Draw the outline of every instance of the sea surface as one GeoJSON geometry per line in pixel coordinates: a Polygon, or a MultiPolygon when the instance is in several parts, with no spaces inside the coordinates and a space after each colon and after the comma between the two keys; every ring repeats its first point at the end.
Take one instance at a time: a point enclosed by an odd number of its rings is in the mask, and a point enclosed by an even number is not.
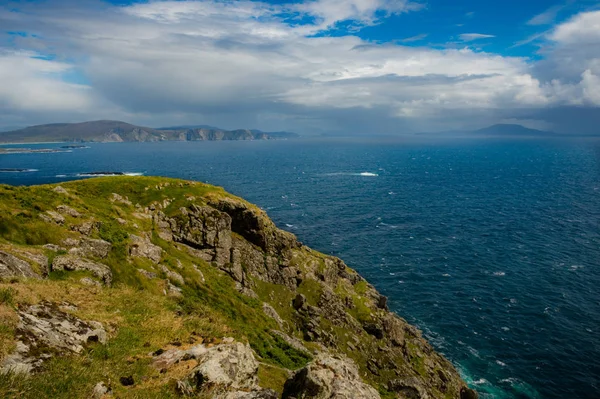
{"type": "MultiPolygon", "coordinates": [[[[420,328],[436,348],[447,356],[483,398],[600,398],[600,141],[596,139],[539,141],[533,140],[506,141],[485,139],[432,142],[408,140],[308,139],[283,141],[126,143],[90,144],[90,148],[47,154],[0,154],[0,168],[27,168],[33,171],[0,173],[0,183],[25,185],[57,182],[79,178],[78,174],[95,171],[116,171],[192,179],[216,184],[263,207],[280,227],[293,232],[306,244],[323,252],[340,256],[390,298],[390,307],[420,328]]],[[[55,144],[32,146],[37,148],[60,147],[55,144]]]]}

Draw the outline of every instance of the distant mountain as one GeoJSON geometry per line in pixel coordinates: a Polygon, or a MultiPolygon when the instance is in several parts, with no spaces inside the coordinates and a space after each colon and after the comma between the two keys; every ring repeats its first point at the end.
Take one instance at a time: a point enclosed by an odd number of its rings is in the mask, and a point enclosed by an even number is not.
{"type": "Polygon", "coordinates": [[[205,125],[191,126],[182,126],[156,129],[134,125],[118,121],[101,120],[81,123],[63,123],[32,126],[22,129],[5,132],[0,132],[0,143],[63,142],[142,142],[165,141],[244,140],[261,140],[294,138],[299,136],[297,134],[285,132],[276,132],[272,133],[253,130],[241,129],[230,131],[205,125]]]}
{"type": "Polygon", "coordinates": [[[549,137],[558,135],[552,132],[528,128],[521,125],[515,124],[498,124],[487,127],[470,132],[478,135],[499,136],[544,136],[549,137]]]}
{"type": "Polygon", "coordinates": [[[562,136],[553,132],[528,128],[517,124],[497,124],[476,130],[455,130],[435,132],[427,132],[417,133],[417,135],[443,137],[453,137],[457,136],[464,137],[482,136],[487,137],[558,137],[562,136]]]}

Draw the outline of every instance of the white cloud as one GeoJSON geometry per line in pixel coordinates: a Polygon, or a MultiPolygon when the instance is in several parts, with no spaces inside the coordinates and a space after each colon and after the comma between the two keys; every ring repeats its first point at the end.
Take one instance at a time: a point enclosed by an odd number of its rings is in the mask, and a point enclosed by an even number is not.
{"type": "Polygon", "coordinates": [[[419,41],[423,40],[428,37],[428,34],[421,34],[413,36],[400,40],[403,43],[410,43],[419,41]]]}
{"type": "Polygon", "coordinates": [[[495,37],[494,35],[475,33],[467,33],[463,34],[460,34],[459,36],[461,40],[467,42],[482,39],[491,38],[495,37]]]}
{"type": "MultiPolygon", "coordinates": [[[[0,55],[0,81],[11,83],[0,87],[0,112],[33,112],[37,109],[61,111],[62,118],[68,110],[94,118],[108,114],[138,123],[165,124],[181,122],[222,124],[226,127],[238,127],[261,123],[278,128],[306,130],[319,126],[334,129],[353,128],[353,123],[344,120],[359,115],[369,124],[386,124],[392,128],[401,120],[419,123],[447,123],[451,119],[464,124],[464,115],[492,115],[506,109],[523,109],[568,104],[598,104],[598,53],[586,59],[585,68],[569,72],[573,79],[565,83],[562,72],[540,80],[533,64],[525,58],[509,57],[468,49],[439,49],[391,44],[377,45],[350,34],[343,36],[313,35],[348,20],[356,26],[378,23],[383,15],[407,12],[419,7],[409,1],[355,0],[350,1],[318,0],[302,4],[270,4],[248,1],[156,1],[121,7],[104,5],[102,14],[85,7],[56,9],[39,5],[28,9],[26,14],[0,9],[0,23],[14,30],[37,30],[40,40],[53,45],[53,50],[70,63],[32,58],[30,53],[0,55]],[[91,82],[88,86],[70,84],[65,77],[75,67],[91,82]],[[315,22],[300,25],[299,20],[315,22]]],[[[556,45],[546,57],[550,60],[575,43],[590,39],[596,33],[588,15],[580,15],[553,30],[552,39],[556,45]]],[[[467,41],[495,37],[478,33],[466,33],[460,39],[467,41]]]]}
{"type": "Polygon", "coordinates": [[[68,110],[75,111],[89,108],[92,103],[89,87],[65,82],[62,78],[63,74],[69,72],[72,66],[65,63],[38,58],[38,54],[25,51],[9,51],[0,49],[0,101],[0,111],[5,110],[52,111],[63,111],[68,110]]]}
{"type": "Polygon", "coordinates": [[[549,8],[543,12],[534,16],[526,23],[529,25],[547,25],[553,23],[556,18],[558,14],[565,6],[563,5],[556,5],[549,8]]]}
{"type": "Polygon", "coordinates": [[[576,45],[587,44],[596,44],[600,43],[600,11],[592,11],[578,14],[565,23],[559,25],[550,36],[551,40],[565,44],[572,44],[576,45]]]}

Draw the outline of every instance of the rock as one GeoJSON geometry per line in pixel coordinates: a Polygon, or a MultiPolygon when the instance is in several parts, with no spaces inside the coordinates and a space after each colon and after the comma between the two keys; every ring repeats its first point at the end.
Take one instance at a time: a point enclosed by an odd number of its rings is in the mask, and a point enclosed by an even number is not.
{"type": "Polygon", "coordinates": [[[194,391],[192,386],[191,386],[189,382],[185,381],[181,381],[177,380],[175,384],[175,388],[178,394],[184,396],[192,396],[194,395],[194,391]]]}
{"type": "Polygon", "coordinates": [[[110,285],[112,282],[112,273],[109,267],[103,264],[81,259],[75,256],[69,255],[55,257],[52,264],[52,270],[55,271],[64,270],[68,271],[83,270],[89,271],[97,277],[101,279],[105,285],[110,285]]]}
{"type": "Polygon", "coordinates": [[[68,194],[68,191],[61,186],[57,186],[53,189],[52,190],[53,192],[61,194],[68,194]]]}
{"type": "Polygon", "coordinates": [[[70,228],[73,231],[75,231],[87,236],[91,235],[93,232],[99,228],[100,223],[92,220],[91,221],[87,221],[83,223],[75,225],[71,225],[70,228]]]}
{"type": "Polygon", "coordinates": [[[0,250],[0,278],[18,277],[29,278],[34,278],[38,279],[41,277],[36,273],[35,273],[31,266],[28,262],[24,261],[9,253],[0,250]]]}
{"type": "Polygon", "coordinates": [[[133,378],[130,374],[130,376],[122,377],[121,376],[119,380],[122,386],[131,386],[135,383],[133,378]]]}
{"type": "Polygon", "coordinates": [[[374,388],[362,382],[357,367],[351,359],[339,356],[333,356],[328,354],[322,353],[305,367],[296,372],[291,378],[286,381],[282,397],[284,399],[289,398],[302,399],[306,398],[323,399],[339,398],[356,399],[378,399],[381,397],[374,388]]]}
{"type": "Polygon", "coordinates": [[[215,390],[210,392],[222,392],[258,389],[257,382],[258,364],[249,345],[236,342],[232,343],[219,345],[209,348],[198,357],[198,365],[188,377],[188,380],[193,387],[200,391],[205,388],[211,388],[215,390]]]}
{"type": "Polygon", "coordinates": [[[167,295],[173,297],[181,297],[183,296],[182,289],[174,285],[169,281],[167,281],[167,287],[165,293],[167,295]]]}
{"type": "Polygon", "coordinates": [[[385,334],[391,341],[392,345],[401,347],[405,345],[405,339],[404,326],[408,324],[405,322],[396,315],[392,313],[388,313],[382,320],[382,326],[385,334]]]}
{"type": "Polygon", "coordinates": [[[46,244],[42,246],[45,250],[46,249],[56,252],[61,251],[66,251],[66,248],[58,246],[59,245],[53,244],[46,244]]]}
{"type": "Polygon", "coordinates": [[[305,308],[305,307],[307,303],[306,297],[302,294],[299,294],[293,299],[292,304],[292,305],[295,310],[299,310],[305,308]]]}
{"type": "Polygon", "coordinates": [[[78,247],[72,248],[67,252],[72,255],[87,257],[90,256],[101,258],[106,258],[108,255],[112,247],[112,244],[106,241],[99,239],[92,239],[86,237],[78,241],[78,247]]]}
{"type": "Polygon", "coordinates": [[[92,392],[92,398],[95,399],[100,399],[104,397],[106,395],[110,395],[112,392],[111,388],[107,386],[104,382],[100,382],[95,385],[95,386],[92,392]]]}
{"type": "Polygon", "coordinates": [[[62,244],[67,247],[73,247],[79,245],[80,240],[79,239],[71,238],[67,238],[62,241],[62,244]]]}
{"type": "Polygon", "coordinates": [[[280,328],[284,327],[283,326],[283,321],[277,312],[272,306],[267,303],[263,303],[262,308],[264,313],[275,321],[280,328]]]}
{"type": "Polygon", "coordinates": [[[429,399],[429,396],[426,391],[422,384],[415,378],[401,378],[388,381],[388,390],[400,394],[402,398],[411,399],[429,399]]]}
{"type": "Polygon", "coordinates": [[[462,387],[460,391],[460,399],[478,399],[479,397],[478,393],[475,391],[467,387],[462,387]]]}
{"type": "Polygon", "coordinates": [[[149,279],[153,279],[157,277],[156,273],[150,272],[143,269],[139,269],[138,267],[137,271],[141,274],[145,276],[145,277],[149,279]]]}
{"type": "Polygon", "coordinates": [[[0,367],[1,373],[28,373],[39,368],[43,362],[54,354],[75,353],[80,353],[86,343],[91,342],[107,343],[107,335],[101,323],[91,321],[86,322],[62,311],[57,304],[47,302],[43,302],[39,304],[21,307],[18,311],[19,323],[16,331],[17,347],[14,353],[5,358],[0,367]]]}
{"type": "Polygon", "coordinates": [[[40,218],[49,223],[54,223],[59,225],[63,225],[65,222],[65,218],[60,214],[54,211],[46,211],[46,212],[39,215],[40,218]]]}
{"type": "Polygon", "coordinates": [[[379,323],[375,322],[367,322],[363,324],[363,328],[368,334],[372,335],[378,339],[383,339],[384,337],[384,332],[383,328],[379,323]]]}
{"type": "Polygon", "coordinates": [[[83,277],[85,278],[80,279],[80,282],[85,285],[92,286],[101,286],[103,285],[99,282],[95,280],[88,277],[83,277]]]}
{"type": "Polygon", "coordinates": [[[185,283],[184,279],[179,273],[169,270],[166,266],[162,265],[160,265],[161,269],[170,280],[172,280],[177,281],[180,285],[184,285],[185,283]]]}
{"type": "Polygon", "coordinates": [[[235,289],[240,293],[243,295],[247,296],[254,299],[259,299],[259,296],[251,289],[242,285],[241,283],[236,281],[235,284],[235,289]]]}
{"type": "Polygon", "coordinates": [[[206,282],[206,280],[203,274],[200,269],[199,269],[197,265],[193,264],[192,265],[192,266],[197,273],[201,282],[204,283],[206,282]]]}
{"type": "Polygon", "coordinates": [[[234,392],[230,392],[224,395],[218,396],[217,395],[216,399],[279,399],[279,394],[271,389],[263,389],[255,391],[248,392],[240,391],[234,392]]]}
{"type": "Polygon", "coordinates": [[[158,246],[153,244],[147,236],[142,237],[135,235],[130,235],[130,242],[129,252],[130,256],[139,257],[143,257],[149,259],[156,264],[161,260],[163,250],[158,246]]]}
{"type": "Polygon", "coordinates": [[[49,263],[48,257],[43,254],[44,253],[23,250],[19,248],[15,248],[14,251],[18,254],[37,265],[39,270],[42,275],[46,276],[48,272],[48,261],[49,263]]]}
{"type": "Polygon", "coordinates": [[[210,249],[215,253],[211,260],[216,262],[220,266],[230,263],[231,253],[231,217],[225,213],[219,211],[209,206],[199,206],[192,203],[189,207],[180,209],[181,217],[175,218],[167,218],[161,213],[157,213],[158,220],[157,223],[160,229],[162,236],[166,237],[170,235],[172,240],[177,242],[182,243],[199,250],[210,249]]]}
{"type": "Polygon", "coordinates": [[[131,206],[132,204],[132,202],[126,197],[122,197],[121,195],[114,193],[113,192],[109,198],[109,201],[115,203],[119,203],[131,206]]]}
{"type": "Polygon", "coordinates": [[[77,218],[81,217],[81,214],[76,210],[66,205],[60,205],[56,208],[59,213],[67,215],[72,217],[77,218]]]}
{"type": "Polygon", "coordinates": [[[126,225],[127,223],[127,221],[125,219],[121,218],[116,218],[116,221],[121,225],[126,225]]]}

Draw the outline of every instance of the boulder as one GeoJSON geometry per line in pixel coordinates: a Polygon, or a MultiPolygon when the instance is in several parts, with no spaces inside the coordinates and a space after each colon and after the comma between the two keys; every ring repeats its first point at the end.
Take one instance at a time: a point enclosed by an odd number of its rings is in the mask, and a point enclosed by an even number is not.
{"type": "Polygon", "coordinates": [[[82,217],[81,216],[81,214],[76,210],[66,205],[60,205],[56,208],[59,213],[70,216],[76,218],[82,217]]]}
{"type": "Polygon", "coordinates": [[[61,186],[57,186],[53,189],[52,190],[53,192],[61,194],[68,194],[68,191],[64,188],[61,186]]]}
{"type": "Polygon", "coordinates": [[[258,390],[249,392],[242,391],[232,392],[227,393],[223,395],[216,396],[215,399],[279,399],[279,394],[271,389],[262,389],[258,390]]]}
{"type": "Polygon", "coordinates": [[[107,343],[107,335],[101,323],[90,321],[84,321],[61,310],[57,304],[48,302],[43,302],[39,304],[21,307],[18,311],[19,321],[16,332],[17,344],[15,352],[5,358],[0,367],[1,373],[29,373],[39,368],[45,360],[56,354],[79,353],[84,349],[84,345],[89,342],[107,343]]]}
{"type": "Polygon", "coordinates": [[[137,271],[141,274],[145,276],[145,277],[149,279],[153,279],[157,277],[156,273],[150,272],[143,269],[138,268],[137,271]]]}
{"type": "Polygon", "coordinates": [[[23,260],[22,260],[11,254],[0,250],[0,277],[3,278],[15,277],[32,278],[41,278],[37,273],[36,274],[29,263],[23,260]]]}
{"type": "Polygon", "coordinates": [[[272,306],[267,303],[263,303],[262,307],[263,311],[266,315],[274,320],[280,328],[283,328],[283,321],[277,312],[272,306]]]}
{"type": "Polygon", "coordinates": [[[257,382],[258,364],[249,345],[236,342],[223,344],[208,348],[197,357],[198,361],[198,365],[187,378],[195,389],[200,391],[204,388],[211,388],[216,390],[212,392],[226,392],[246,390],[254,390],[258,388],[257,382]]]}
{"type": "Polygon", "coordinates": [[[161,270],[164,272],[168,279],[176,281],[181,285],[185,284],[184,278],[179,273],[169,270],[166,266],[162,265],[161,266],[161,270]]]}
{"type": "Polygon", "coordinates": [[[101,399],[106,395],[111,395],[112,391],[109,385],[108,387],[104,382],[100,382],[95,385],[95,386],[92,392],[92,398],[95,399],[101,399]]]}
{"type": "Polygon", "coordinates": [[[109,267],[105,265],[87,260],[82,259],[78,257],[70,255],[64,255],[55,257],[52,264],[52,270],[57,271],[64,270],[68,271],[85,270],[89,271],[97,277],[101,279],[105,285],[110,285],[112,282],[112,273],[109,267]]]}
{"type": "Polygon", "coordinates": [[[122,204],[131,206],[132,204],[132,202],[127,198],[113,192],[109,198],[110,202],[116,203],[120,203],[122,204]]]}
{"type": "Polygon", "coordinates": [[[147,236],[142,237],[135,235],[130,235],[130,243],[129,252],[130,256],[139,257],[143,257],[149,259],[156,264],[161,260],[162,254],[162,249],[158,246],[153,244],[147,236]]]}
{"type": "Polygon", "coordinates": [[[331,355],[323,353],[305,367],[296,372],[285,384],[282,398],[309,399],[378,399],[381,397],[374,388],[362,382],[357,367],[351,359],[344,357],[331,355]]]}
{"type": "Polygon", "coordinates": [[[478,393],[475,391],[467,387],[462,387],[460,391],[460,399],[478,399],[479,397],[478,393]]]}
{"type": "Polygon", "coordinates": [[[402,398],[411,399],[429,399],[430,397],[427,393],[425,388],[419,380],[415,378],[399,378],[388,381],[388,390],[396,393],[400,394],[402,398]]]}
{"type": "Polygon", "coordinates": [[[75,231],[87,236],[91,235],[94,231],[98,229],[100,223],[92,220],[75,225],[71,225],[70,228],[73,231],[75,231]]]}
{"type": "Polygon", "coordinates": [[[101,258],[106,258],[108,255],[112,247],[112,244],[106,241],[99,239],[83,238],[78,241],[78,246],[69,250],[69,254],[74,255],[86,257],[90,257],[91,256],[101,258]]]}
{"type": "Polygon", "coordinates": [[[40,218],[49,223],[54,223],[59,225],[63,225],[65,222],[65,218],[61,214],[54,211],[46,211],[46,212],[39,215],[40,218]]]}

